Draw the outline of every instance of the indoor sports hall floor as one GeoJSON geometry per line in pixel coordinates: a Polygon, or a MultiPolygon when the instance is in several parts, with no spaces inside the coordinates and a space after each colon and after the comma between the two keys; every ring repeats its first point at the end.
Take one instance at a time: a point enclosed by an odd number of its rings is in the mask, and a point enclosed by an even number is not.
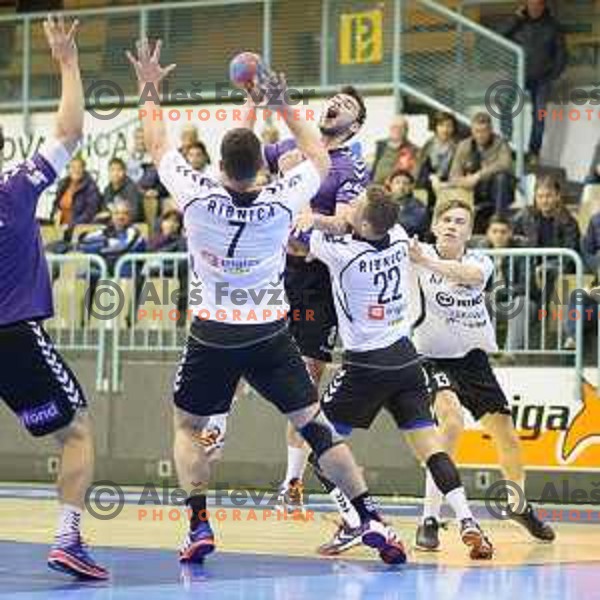
{"type": "MultiPolygon", "coordinates": [[[[183,518],[177,522],[172,507],[141,507],[136,503],[137,493],[128,494],[123,511],[113,520],[99,520],[86,516],[83,528],[98,560],[112,569],[113,578],[109,583],[81,584],[46,569],[45,560],[56,519],[56,503],[50,488],[9,485],[0,487],[0,598],[120,600],[166,598],[173,600],[195,597],[204,600],[323,600],[468,599],[505,600],[600,599],[600,524],[596,512],[580,519],[579,523],[557,523],[558,539],[552,546],[531,541],[517,525],[503,521],[482,520],[497,548],[496,559],[487,563],[470,562],[453,523],[442,535],[443,550],[432,555],[410,551],[410,563],[401,567],[387,567],[368,551],[356,548],[339,559],[317,558],[313,549],[332,534],[335,518],[326,504],[314,505],[314,515],[307,521],[277,521],[267,508],[241,509],[235,522],[232,505],[220,513],[221,522],[215,522],[219,543],[219,551],[207,559],[204,566],[181,570],[174,550],[185,528],[183,518]]],[[[413,504],[395,504],[384,508],[405,541],[412,544],[418,507],[413,504]]],[[[561,515],[569,514],[563,506],[561,515]]]]}

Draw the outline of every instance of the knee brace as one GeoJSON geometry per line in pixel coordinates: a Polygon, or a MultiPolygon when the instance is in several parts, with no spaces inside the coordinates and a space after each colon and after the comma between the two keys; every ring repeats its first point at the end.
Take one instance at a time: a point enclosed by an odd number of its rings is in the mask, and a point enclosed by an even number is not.
{"type": "Polygon", "coordinates": [[[313,452],[317,460],[326,452],[333,447],[344,442],[344,438],[338,433],[333,425],[325,416],[320,409],[313,419],[299,430],[300,434],[309,445],[313,452]]]}
{"type": "Polygon", "coordinates": [[[430,456],[426,464],[436,485],[442,494],[446,495],[453,490],[462,486],[462,484],[457,468],[446,452],[439,452],[430,456]]]}

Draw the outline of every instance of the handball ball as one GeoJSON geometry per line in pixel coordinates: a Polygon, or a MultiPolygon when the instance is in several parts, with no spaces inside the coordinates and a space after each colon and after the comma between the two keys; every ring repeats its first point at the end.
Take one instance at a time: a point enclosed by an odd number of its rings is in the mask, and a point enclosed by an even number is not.
{"type": "Polygon", "coordinates": [[[257,76],[259,67],[261,60],[257,54],[250,52],[244,52],[237,55],[231,60],[229,68],[230,80],[237,87],[246,88],[252,85],[257,76]]]}

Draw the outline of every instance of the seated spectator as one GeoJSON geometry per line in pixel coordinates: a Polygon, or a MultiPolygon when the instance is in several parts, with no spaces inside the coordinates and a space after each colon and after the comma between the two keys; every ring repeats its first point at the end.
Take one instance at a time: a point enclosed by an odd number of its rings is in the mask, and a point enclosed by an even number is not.
{"type": "MultiPolygon", "coordinates": [[[[493,279],[490,280],[487,291],[492,293],[494,312],[498,321],[507,321],[507,335],[505,343],[505,351],[520,350],[525,349],[525,333],[529,322],[535,321],[540,295],[532,276],[527,282],[527,257],[508,257],[493,257],[495,267],[493,279]],[[529,286],[529,296],[526,295],[529,286]]],[[[497,249],[515,248],[521,246],[513,236],[513,229],[510,221],[505,215],[493,215],[489,222],[486,233],[486,238],[482,246],[486,248],[497,249]]]]}
{"type": "Polygon", "coordinates": [[[594,155],[590,166],[590,170],[588,175],[585,181],[586,184],[600,184],[600,141],[596,146],[594,151],[594,155]]]}
{"type": "Polygon", "coordinates": [[[98,230],[84,233],[78,241],[77,247],[78,251],[102,256],[106,261],[110,275],[113,276],[116,262],[122,256],[129,253],[144,252],[146,247],[146,243],[139,229],[132,224],[131,204],[126,201],[116,201],[113,206],[111,212],[111,222],[107,225],[98,230]]]}
{"type": "Polygon", "coordinates": [[[414,178],[410,172],[402,170],[397,170],[388,179],[386,183],[386,187],[400,206],[398,221],[404,228],[410,237],[417,235],[419,239],[424,240],[429,228],[429,221],[427,208],[424,203],[414,196],[415,183],[414,178]]]}
{"type": "Polygon", "coordinates": [[[69,175],[58,183],[56,196],[51,217],[60,224],[72,227],[76,225],[93,223],[102,206],[102,199],[96,183],[92,177],[86,170],[86,164],[82,158],[74,158],[69,164],[69,175]]]}
{"type": "Polygon", "coordinates": [[[407,119],[402,115],[397,115],[393,120],[390,126],[388,139],[376,141],[376,145],[375,160],[372,168],[373,176],[373,182],[383,185],[390,175],[398,169],[414,173],[416,165],[417,148],[408,139],[408,135],[409,127],[407,119]]]}
{"type": "Polygon", "coordinates": [[[434,188],[438,182],[446,182],[449,178],[451,165],[456,151],[457,143],[456,139],[457,131],[457,122],[452,114],[441,112],[436,112],[433,117],[432,122],[434,134],[425,144],[419,152],[417,162],[417,186],[430,190],[434,188]]]}
{"type": "Polygon", "coordinates": [[[508,143],[493,132],[491,117],[485,113],[477,113],[472,119],[471,136],[458,144],[450,170],[449,185],[472,190],[474,194],[475,212],[475,233],[484,233],[489,219],[493,213],[506,214],[514,199],[515,180],[512,170],[512,154],[508,143]]]}
{"type": "Polygon", "coordinates": [[[152,160],[146,151],[143,128],[141,127],[137,127],[134,133],[133,149],[130,153],[126,161],[127,171],[127,175],[134,183],[138,184],[144,174],[144,165],[152,160]]]}
{"type": "Polygon", "coordinates": [[[111,210],[117,199],[126,201],[130,204],[132,217],[136,222],[143,221],[144,217],[142,201],[142,194],[139,189],[127,175],[126,166],[123,160],[115,157],[110,160],[109,165],[109,182],[104,191],[103,196],[104,208],[111,210]]]}
{"type": "Polygon", "coordinates": [[[204,143],[198,141],[190,145],[185,156],[186,160],[192,167],[192,168],[201,173],[205,172],[207,168],[211,163],[210,157],[204,143]]]}
{"type": "Polygon", "coordinates": [[[150,238],[148,245],[148,251],[153,252],[182,252],[186,251],[186,241],[183,235],[183,223],[181,214],[177,211],[171,210],[162,215],[160,222],[160,231],[150,238]]]}
{"type": "Polygon", "coordinates": [[[179,150],[181,154],[185,157],[190,147],[200,141],[198,131],[194,125],[188,124],[183,127],[181,132],[180,139],[180,145],[179,150]]]}
{"type": "Polygon", "coordinates": [[[537,179],[535,193],[534,206],[524,208],[514,217],[513,224],[515,234],[522,236],[526,239],[528,247],[551,248],[569,248],[579,253],[580,247],[580,234],[577,222],[562,203],[560,182],[553,176],[542,176],[537,179]]]}
{"type": "MultiPolygon", "coordinates": [[[[600,269],[600,211],[592,216],[582,241],[582,255],[586,269],[594,275],[594,277],[592,285],[598,285],[600,269]]],[[[570,298],[568,310],[569,314],[574,308],[580,312],[584,326],[588,321],[597,320],[598,305],[597,300],[600,294],[595,294],[593,298],[589,293],[582,296],[573,294],[570,298]],[[591,309],[592,311],[593,319],[589,318],[585,311],[591,309]]],[[[567,338],[565,342],[565,349],[574,349],[576,346],[576,320],[568,319],[565,323],[565,330],[567,338]]]]}

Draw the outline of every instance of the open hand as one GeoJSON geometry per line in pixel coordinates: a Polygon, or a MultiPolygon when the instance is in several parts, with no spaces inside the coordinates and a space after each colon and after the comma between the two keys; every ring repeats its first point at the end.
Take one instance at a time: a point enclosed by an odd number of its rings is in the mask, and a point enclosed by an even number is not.
{"type": "Polygon", "coordinates": [[[48,44],[51,50],[53,58],[62,65],[72,65],[77,64],[78,56],[78,51],[75,38],[79,27],[79,20],[74,20],[67,32],[63,16],[55,17],[49,15],[43,24],[44,30],[48,44]]]}
{"type": "Polygon", "coordinates": [[[134,67],[138,80],[142,85],[149,83],[154,85],[155,87],[176,68],[176,64],[172,64],[166,67],[161,67],[160,62],[160,56],[162,45],[162,41],[158,40],[153,51],[151,51],[149,40],[147,38],[143,38],[136,43],[137,51],[137,56],[132,55],[129,51],[126,52],[127,58],[134,67]]]}

